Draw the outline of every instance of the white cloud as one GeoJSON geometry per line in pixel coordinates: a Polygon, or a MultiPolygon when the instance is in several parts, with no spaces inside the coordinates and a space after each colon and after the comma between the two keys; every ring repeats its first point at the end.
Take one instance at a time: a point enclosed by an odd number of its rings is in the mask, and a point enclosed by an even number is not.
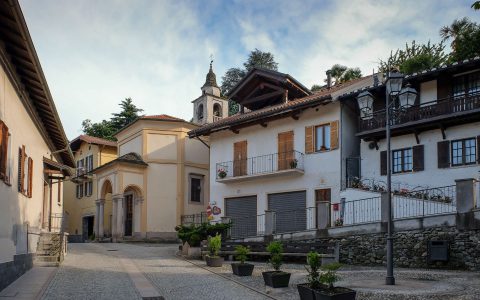
{"type": "Polygon", "coordinates": [[[132,97],[135,103],[149,114],[165,113],[188,119],[193,115],[190,101],[198,97],[207,72],[210,53],[215,55],[215,69],[219,85],[224,71],[230,67],[241,66],[249,51],[257,48],[274,53],[281,71],[290,73],[307,86],[323,82],[325,71],[335,63],[341,63],[351,67],[360,67],[364,74],[370,74],[380,58],[386,58],[391,50],[404,46],[405,42],[415,39],[421,42],[438,41],[438,31],[441,26],[451,23],[454,19],[467,15],[479,22],[479,14],[470,9],[470,1],[412,1],[377,1],[373,0],[337,1],[263,1],[247,0],[226,2],[222,1],[199,2],[191,1],[68,1],[59,6],[56,0],[21,0],[21,5],[57,107],[69,138],[79,135],[81,120],[88,118],[97,121],[109,117],[110,113],[117,110],[117,105],[124,97],[132,97]]]}

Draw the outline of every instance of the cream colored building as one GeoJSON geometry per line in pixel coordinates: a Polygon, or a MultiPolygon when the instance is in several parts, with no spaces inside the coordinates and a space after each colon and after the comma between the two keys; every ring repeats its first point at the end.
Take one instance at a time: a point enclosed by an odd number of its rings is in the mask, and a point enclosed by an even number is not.
{"type": "Polygon", "coordinates": [[[0,1],[0,27],[3,31],[0,35],[0,291],[32,266],[39,239],[47,233],[60,230],[63,209],[62,192],[64,179],[70,172],[68,167],[74,167],[72,154],[69,150],[67,140],[27,27],[18,1],[0,1]]]}
{"type": "MultiPolygon", "coordinates": [[[[71,141],[70,146],[74,156],[77,172],[75,175],[76,180],[64,183],[64,194],[65,212],[67,216],[67,230],[69,234],[69,240],[78,242],[93,238],[94,233],[97,193],[97,182],[88,173],[94,169],[117,158],[117,146],[116,142],[86,135],[81,135],[71,141]]],[[[111,211],[105,211],[108,216],[104,221],[107,228],[111,218],[111,211]]],[[[112,232],[106,231],[105,233],[108,237],[112,232]]]]}
{"type": "Polygon", "coordinates": [[[118,158],[93,170],[98,185],[95,230],[97,237],[109,237],[111,232],[114,241],[126,238],[141,238],[167,240],[176,240],[175,226],[180,224],[181,215],[200,213],[205,211],[209,201],[209,148],[202,141],[189,139],[186,133],[199,126],[180,119],[166,115],[142,116],[116,134],[118,145],[118,158]]]}

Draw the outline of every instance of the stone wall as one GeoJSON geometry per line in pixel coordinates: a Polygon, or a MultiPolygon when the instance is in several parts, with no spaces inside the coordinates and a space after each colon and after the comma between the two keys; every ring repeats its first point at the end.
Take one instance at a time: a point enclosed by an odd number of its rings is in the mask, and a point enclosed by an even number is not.
{"type": "Polygon", "coordinates": [[[33,262],[34,254],[31,253],[27,254],[23,254],[15,255],[13,261],[2,263],[0,263],[0,291],[6,287],[27,271],[33,267],[33,262]]]}
{"type": "MultiPolygon", "coordinates": [[[[394,233],[394,262],[396,267],[435,268],[480,270],[480,230],[469,230],[461,231],[454,227],[436,227],[417,230],[401,231],[394,233]],[[441,262],[437,262],[430,264],[427,261],[427,242],[430,240],[445,240],[449,241],[449,260],[447,263],[441,262]]],[[[347,264],[358,265],[386,265],[386,233],[371,233],[373,234],[352,235],[318,240],[333,242],[339,242],[340,246],[340,262],[347,264]]]]}

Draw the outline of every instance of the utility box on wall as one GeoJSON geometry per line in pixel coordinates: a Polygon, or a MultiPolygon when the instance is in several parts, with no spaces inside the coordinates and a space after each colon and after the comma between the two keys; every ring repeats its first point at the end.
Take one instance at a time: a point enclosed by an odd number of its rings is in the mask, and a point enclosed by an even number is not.
{"type": "Polygon", "coordinates": [[[439,240],[435,241],[428,241],[428,252],[427,258],[429,263],[439,261],[443,262],[447,262],[449,258],[449,246],[448,241],[444,240],[439,240]]]}

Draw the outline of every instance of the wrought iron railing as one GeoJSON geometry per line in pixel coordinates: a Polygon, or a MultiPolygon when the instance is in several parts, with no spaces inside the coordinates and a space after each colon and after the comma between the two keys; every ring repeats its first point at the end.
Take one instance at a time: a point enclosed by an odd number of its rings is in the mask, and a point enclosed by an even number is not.
{"type": "MultiPolygon", "coordinates": [[[[392,125],[398,125],[410,122],[427,119],[440,116],[446,116],[454,113],[463,112],[480,109],[480,93],[476,93],[463,96],[453,96],[437,100],[416,105],[406,109],[395,109],[392,111],[391,122],[392,125]]],[[[385,109],[381,109],[365,117],[359,119],[359,132],[372,130],[382,128],[384,128],[386,124],[385,109]]]]}
{"type": "Polygon", "coordinates": [[[309,229],[316,229],[316,222],[315,215],[316,207],[308,207],[308,208],[289,210],[275,211],[274,216],[274,233],[279,233],[294,232],[303,231],[309,229]]]}
{"type": "Polygon", "coordinates": [[[197,214],[182,215],[181,218],[181,225],[199,225],[208,222],[208,218],[206,213],[204,212],[197,214]]]}
{"type": "Polygon", "coordinates": [[[330,226],[335,227],[347,225],[352,225],[370,223],[377,222],[381,221],[381,197],[373,197],[369,198],[361,199],[350,201],[343,201],[339,203],[334,203],[330,204],[331,220],[330,226]]]}
{"type": "Polygon", "coordinates": [[[66,231],[67,219],[67,215],[62,213],[55,213],[48,216],[47,220],[44,221],[43,228],[48,229],[49,232],[61,232],[66,231]]]}
{"type": "Polygon", "coordinates": [[[240,218],[232,218],[231,220],[230,237],[233,239],[245,238],[250,237],[261,236],[265,234],[265,214],[260,214],[262,215],[251,216],[240,218]]]}
{"type": "Polygon", "coordinates": [[[269,174],[293,169],[298,170],[304,170],[304,154],[298,151],[292,151],[288,152],[271,154],[248,158],[244,159],[225,162],[216,163],[216,176],[217,180],[243,176],[259,175],[264,174],[269,174]]]}
{"type": "Polygon", "coordinates": [[[393,195],[393,205],[394,219],[401,219],[413,217],[418,217],[454,213],[457,211],[456,204],[456,185],[439,187],[422,190],[416,190],[412,191],[406,190],[401,191],[393,195]]]}

